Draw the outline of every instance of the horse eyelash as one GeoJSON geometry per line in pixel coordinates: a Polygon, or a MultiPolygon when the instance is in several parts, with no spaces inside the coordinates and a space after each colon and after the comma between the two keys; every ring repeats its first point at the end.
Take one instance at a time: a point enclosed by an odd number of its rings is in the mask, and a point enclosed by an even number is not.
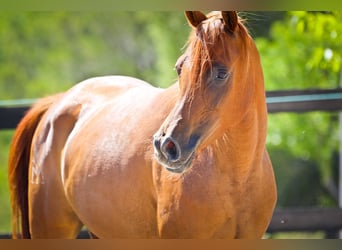
{"type": "Polygon", "coordinates": [[[175,65],[174,70],[176,70],[178,76],[182,75],[181,74],[182,68],[182,66],[176,66],[175,65]]]}

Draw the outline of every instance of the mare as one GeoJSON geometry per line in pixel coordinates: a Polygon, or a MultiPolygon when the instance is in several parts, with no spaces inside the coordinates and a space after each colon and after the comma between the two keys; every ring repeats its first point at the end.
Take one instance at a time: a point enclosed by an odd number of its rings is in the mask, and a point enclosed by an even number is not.
{"type": "Polygon", "coordinates": [[[179,76],[177,83],[166,89],[156,88],[138,79],[121,76],[106,76],[85,80],[63,93],[41,99],[25,116],[17,128],[11,145],[9,161],[9,178],[12,212],[13,238],[75,238],[83,226],[99,238],[261,238],[268,227],[276,203],[276,188],[272,166],[265,145],[267,126],[267,111],[262,69],[257,49],[242,21],[234,11],[212,12],[206,15],[198,11],[188,11],[185,16],[192,29],[185,52],[178,60],[175,67],[179,76]]]}

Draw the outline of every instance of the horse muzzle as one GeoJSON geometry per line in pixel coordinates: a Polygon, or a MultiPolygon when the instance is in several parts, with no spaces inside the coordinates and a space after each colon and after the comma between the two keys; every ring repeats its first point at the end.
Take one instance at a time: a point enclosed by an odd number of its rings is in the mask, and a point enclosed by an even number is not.
{"type": "Polygon", "coordinates": [[[192,142],[185,147],[181,147],[181,146],[177,140],[170,136],[161,135],[155,134],[153,139],[154,153],[156,158],[168,171],[176,173],[182,173],[191,165],[193,158],[197,142],[197,139],[195,144],[192,142]]]}

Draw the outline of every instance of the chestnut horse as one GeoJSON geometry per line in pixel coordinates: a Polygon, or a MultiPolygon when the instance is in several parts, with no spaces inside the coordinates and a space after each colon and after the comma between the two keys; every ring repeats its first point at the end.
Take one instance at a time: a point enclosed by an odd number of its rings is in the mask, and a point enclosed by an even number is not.
{"type": "Polygon", "coordinates": [[[43,99],[34,106],[23,119],[16,130],[11,147],[9,165],[9,179],[12,209],[13,238],[75,238],[83,226],[100,238],[261,238],[266,230],[272,216],[276,199],[276,188],[272,166],[265,146],[267,123],[267,112],[262,70],[258,52],[254,43],[236,12],[212,12],[208,16],[198,11],[189,12],[185,15],[193,29],[185,52],[176,63],[179,81],[167,89],[156,88],[138,79],[120,76],[112,76],[93,78],[80,83],[64,93],[43,99]]]}

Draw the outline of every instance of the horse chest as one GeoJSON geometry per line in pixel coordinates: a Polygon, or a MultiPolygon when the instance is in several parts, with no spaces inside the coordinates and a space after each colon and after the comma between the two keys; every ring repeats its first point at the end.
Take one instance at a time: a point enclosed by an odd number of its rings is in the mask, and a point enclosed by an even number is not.
{"type": "Polygon", "coordinates": [[[182,197],[176,204],[171,202],[170,204],[160,207],[159,211],[160,227],[160,232],[162,237],[173,238],[209,238],[219,233],[223,235],[233,235],[235,231],[233,220],[234,216],[228,212],[234,210],[227,208],[227,202],[218,200],[214,201],[207,200],[203,201],[197,200],[195,196],[190,199],[182,197]]]}
{"type": "Polygon", "coordinates": [[[157,213],[159,232],[161,237],[172,238],[199,238],[222,237],[234,237],[236,232],[236,215],[234,214],[236,210],[235,205],[236,203],[232,194],[231,183],[226,180],[222,176],[218,178],[215,173],[200,174],[184,176],[181,178],[172,176],[165,172],[163,172],[165,180],[160,182],[157,188],[158,200],[157,213]]]}

